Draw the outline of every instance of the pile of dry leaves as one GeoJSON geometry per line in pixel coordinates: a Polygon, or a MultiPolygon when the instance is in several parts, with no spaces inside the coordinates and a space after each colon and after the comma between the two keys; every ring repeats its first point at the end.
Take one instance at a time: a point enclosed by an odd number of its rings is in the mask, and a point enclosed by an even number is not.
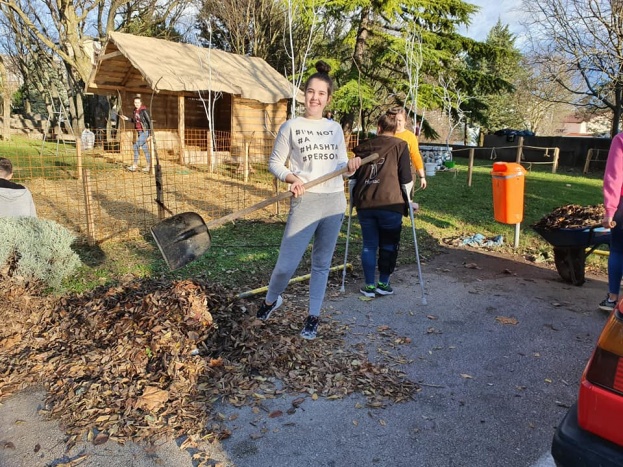
{"type": "Polygon", "coordinates": [[[605,213],[603,204],[587,206],[582,206],[573,204],[569,204],[557,208],[550,213],[542,217],[533,227],[550,230],[555,229],[563,229],[588,228],[600,225],[605,213]]]}
{"type": "Polygon", "coordinates": [[[140,279],[110,288],[100,288],[86,294],[54,299],[30,291],[14,281],[0,279],[0,316],[4,324],[0,329],[0,399],[32,384],[43,384],[48,392],[51,415],[60,420],[73,440],[85,435],[124,442],[190,435],[210,439],[226,437],[228,433],[211,410],[215,402],[224,401],[238,406],[257,403],[284,393],[305,393],[312,397],[340,398],[357,391],[366,395],[371,407],[410,399],[418,389],[394,364],[370,363],[363,348],[345,344],[346,326],[333,320],[323,321],[322,338],[303,343],[298,334],[303,310],[291,307],[266,323],[258,321],[230,291],[201,282],[188,280],[174,282],[140,279]]]}

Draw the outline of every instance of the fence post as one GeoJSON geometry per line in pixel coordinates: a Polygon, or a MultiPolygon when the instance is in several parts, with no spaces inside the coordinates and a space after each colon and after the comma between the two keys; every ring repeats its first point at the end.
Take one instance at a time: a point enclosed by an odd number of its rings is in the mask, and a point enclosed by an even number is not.
{"type": "Polygon", "coordinates": [[[516,163],[520,164],[522,155],[523,149],[523,144],[524,138],[521,136],[520,135],[518,142],[516,158],[516,163]]]}
{"type": "Polygon", "coordinates": [[[468,173],[468,187],[471,187],[472,183],[473,165],[474,164],[475,150],[474,148],[470,148],[469,152],[468,173]]]}
{"type": "Polygon", "coordinates": [[[207,160],[209,172],[212,173],[214,170],[214,166],[213,168],[214,163],[213,159],[214,157],[212,141],[212,134],[211,130],[207,130],[207,160]]]}
{"type": "Polygon", "coordinates": [[[93,214],[93,201],[91,187],[90,174],[89,169],[83,168],[82,171],[82,176],[83,186],[85,201],[85,205],[87,228],[87,240],[88,244],[92,246],[96,243],[96,239],[95,226],[93,214]]]}
{"type": "Polygon", "coordinates": [[[244,175],[244,182],[246,183],[248,182],[249,170],[249,160],[250,146],[250,142],[246,140],[245,144],[244,165],[243,173],[244,175]]]}
{"type": "Polygon", "coordinates": [[[555,147],[554,150],[553,158],[552,173],[556,173],[557,171],[558,164],[559,160],[559,154],[560,150],[559,147],[555,147]]]}
{"type": "MultiPolygon", "coordinates": [[[[279,180],[277,177],[273,177],[273,183],[275,196],[279,195],[278,194],[279,180]]],[[[276,202],[278,203],[275,203],[275,214],[278,215],[280,214],[280,202],[276,202]]]]}
{"type": "Polygon", "coordinates": [[[185,126],[185,99],[183,94],[178,97],[178,135],[180,152],[179,159],[179,163],[183,166],[185,163],[184,159],[186,135],[185,134],[186,131],[185,126]]]}
{"type": "Polygon", "coordinates": [[[79,181],[83,181],[82,166],[82,157],[81,144],[81,140],[78,138],[76,138],[76,145],[77,167],[77,177],[79,181]]]}

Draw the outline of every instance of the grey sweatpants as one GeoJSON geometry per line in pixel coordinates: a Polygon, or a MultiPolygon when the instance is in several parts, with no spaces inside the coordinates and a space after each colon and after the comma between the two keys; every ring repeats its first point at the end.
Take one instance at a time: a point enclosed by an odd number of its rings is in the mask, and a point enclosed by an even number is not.
{"type": "Polygon", "coordinates": [[[292,198],[289,214],[282,239],[278,259],[270,280],[266,297],[266,303],[273,303],[286,288],[289,281],[296,270],[313,236],[311,275],[309,286],[309,314],[319,316],[326,289],[330,266],[346,207],[346,200],[343,191],[329,194],[313,193],[307,193],[298,198],[292,198]]]}

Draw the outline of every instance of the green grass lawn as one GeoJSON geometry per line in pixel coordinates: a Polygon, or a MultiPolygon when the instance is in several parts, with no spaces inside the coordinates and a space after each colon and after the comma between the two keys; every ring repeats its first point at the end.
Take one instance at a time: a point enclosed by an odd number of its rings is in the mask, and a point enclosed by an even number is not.
{"type": "MultiPolygon", "coordinates": [[[[559,168],[558,173],[552,174],[550,165],[533,166],[525,177],[525,209],[518,250],[513,249],[514,226],[495,222],[493,213],[491,160],[476,160],[471,186],[467,186],[467,158],[454,157],[458,172],[440,172],[428,179],[428,189],[416,191],[415,198],[421,208],[415,217],[420,255],[425,258],[435,254],[448,239],[459,239],[479,233],[487,237],[502,235],[506,245],[498,250],[511,255],[527,255],[544,260],[551,260],[551,246],[529,227],[557,207],[567,204],[591,205],[603,202],[601,173],[582,175],[580,169],[559,168]]],[[[232,287],[246,289],[266,284],[277,257],[286,214],[279,217],[274,216],[264,222],[240,220],[212,231],[212,246],[204,256],[178,271],[169,272],[151,237],[120,243],[107,242],[95,248],[82,245],[76,246],[84,262],[79,274],[64,282],[67,289],[77,291],[115,282],[129,276],[161,276],[174,278],[201,277],[232,287]]],[[[44,142],[15,136],[9,141],[0,141],[0,155],[10,158],[14,164],[17,181],[38,177],[60,179],[75,176],[77,161],[74,143],[52,141],[44,142]]],[[[405,218],[399,262],[403,264],[416,262],[409,218],[405,218]]],[[[355,215],[351,227],[349,259],[357,269],[361,235],[355,215]]],[[[347,217],[340,236],[333,263],[342,264],[346,242],[347,217]]],[[[254,178],[264,177],[267,185],[273,182],[264,165],[258,164],[254,178]]],[[[605,259],[592,254],[588,259],[589,265],[604,269],[605,259]]],[[[296,274],[309,273],[309,248],[296,274]]],[[[106,162],[86,155],[83,161],[85,167],[106,162]]]]}
{"type": "MultiPolygon", "coordinates": [[[[491,160],[476,160],[471,187],[467,187],[467,158],[454,158],[459,172],[441,172],[428,179],[428,189],[416,191],[415,198],[421,208],[415,219],[420,255],[425,259],[436,254],[447,239],[463,238],[478,233],[488,237],[503,235],[506,244],[497,250],[510,255],[530,256],[540,261],[552,261],[551,246],[529,227],[557,207],[567,204],[593,205],[602,202],[602,180],[600,174],[583,176],[579,170],[561,168],[557,174],[552,174],[550,166],[537,166],[525,175],[525,213],[521,228],[519,248],[513,250],[514,226],[495,222],[493,214],[491,160]]],[[[263,222],[240,220],[212,231],[211,247],[204,256],[181,269],[173,272],[168,271],[151,237],[122,243],[106,243],[95,249],[84,246],[78,248],[85,263],[78,274],[65,283],[67,289],[77,291],[114,282],[128,276],[159,276],[173,278],[199,277],[240,290],[246,290],[266,285],[277,257],[286,214],[267,219],[263,222]]],[[[399,264],[415,263],[412,232],[408,216],[404,221],[399,264]]],[[[356,269],[360,266],[358,258],[361,245],[361,233],[355,216],[352,221],[349,250],[349,260],[356,269]]],[[[342,264],[346,240],[347,220],[346,216],[333,260],[334,265],[342,264]]],[[[592,254],[587,261],[591,267],[605,269],[605,258],[592,254]]],[[[296,274],[300,275],[309,273],[310,248],[296,274]]]]}
{"type": "MultiPolygon", "coordinates": [[[[21,136],[13,136],[10,141],[0,140],[0,156],[10,159],[14,167],[14,176],[16,180],[26,181],[34,178],[63,179],[75,177],[78,169],[78,160],[75,143],[71,141],[45,141],[31,139],[21,136]]],[[[84,153],[82,159],[82,168],[103,168],[107,165],[104,160],[92,157],[88,153],[84,153]]]]}

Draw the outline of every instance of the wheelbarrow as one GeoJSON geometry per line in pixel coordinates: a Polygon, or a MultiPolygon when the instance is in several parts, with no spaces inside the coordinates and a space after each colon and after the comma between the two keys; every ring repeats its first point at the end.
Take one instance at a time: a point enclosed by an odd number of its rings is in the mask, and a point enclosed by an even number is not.
{"type": "Polygon", "coordinates": [[[553,229],[537,226],[531,226],[537,233],[553,246],[555,265],[559,274],[564,281],[580,287],[585,281],[585,263],[586,259],[600,244],[609,244],[611,235],[610,230],[597,225],[586,228],[557,228],[553,229]]]}

